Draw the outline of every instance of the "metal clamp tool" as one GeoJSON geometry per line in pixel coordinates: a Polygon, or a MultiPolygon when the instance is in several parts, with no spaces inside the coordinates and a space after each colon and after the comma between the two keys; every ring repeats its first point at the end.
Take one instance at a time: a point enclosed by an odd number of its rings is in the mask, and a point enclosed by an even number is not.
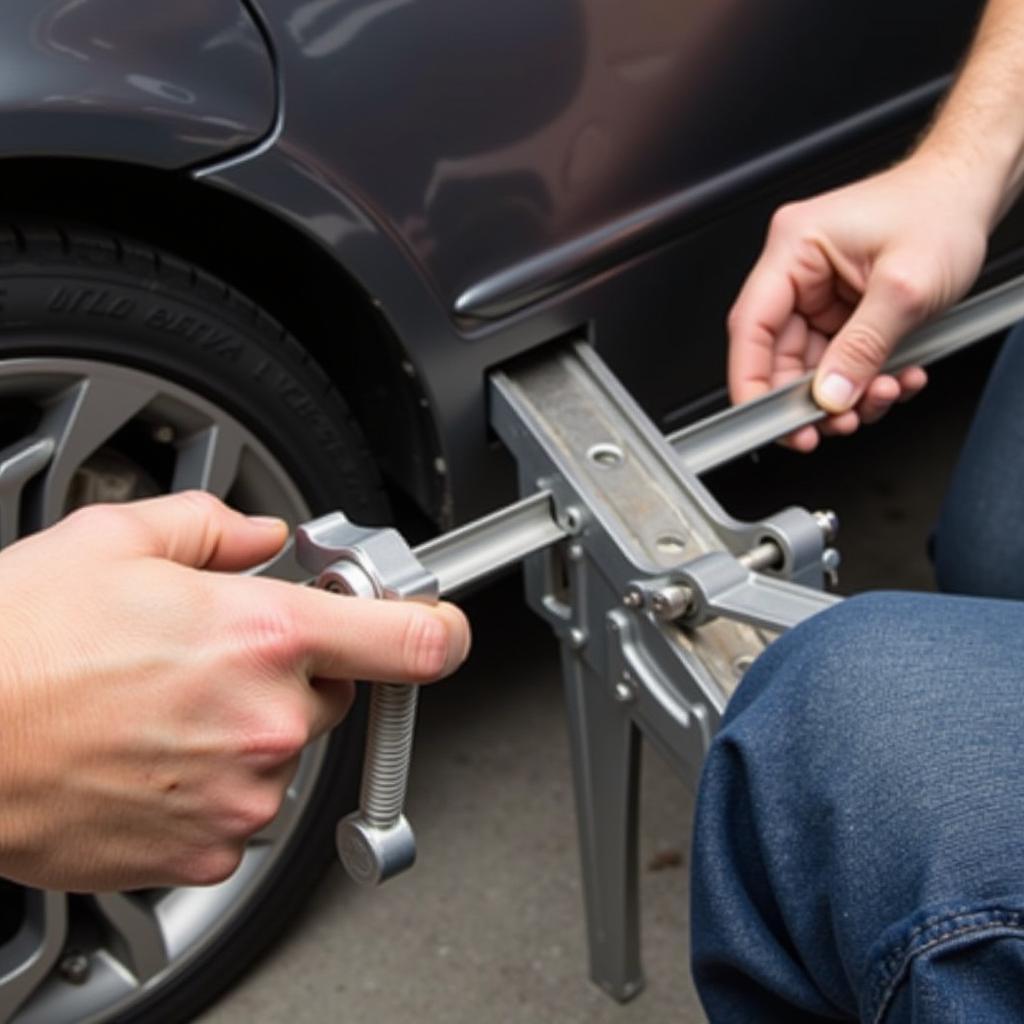
{"type": "MultiPolygon", "coordinates": [[[[418,690],[414,687],[385,683],[375,686],[371,692],[367,737],[359,809],[339,822],[335,838],[339,855],[349,875],[362,884],[376,884],[410,867],[415,859],[415,838],[402,811],[406,792],[418,690]]],[[[396,530],[366,528],[350,523],[342,513],[334,512],[300,526],[296,539],[297,560],[317,575],[314,585],[332,592],[356,597],[418,600],[433,604],[440,595],[437,578],[423,567],[396,530]]]]}
{"type": "MultiPolygon", "coordinates": [[[[629,999],[641,989],[637,860],[639,736],[654,744],[683,777],[695,779],[728,700],[741,675],[774,636],[840,600],[820,589],[837,564],[835,514],[788,508],[757,522],[740,522],[727,514],[700,481],[699,474],[825,416],[810,398],[810,377],[756,401],[720,414],[669,437],[663,436],[588,345],[569,345],[518,360],[491,377],[492,425],[516,459],[523,501],[411,550],[394,531],[355,528],[338,513],[307,524],[298,531],[298,558],[327,588],[361,596],[433,600],[522,559],[528,603],[552,625],[561,645],[577,805],[592,979],[616,999],[629,999]]],[[[339,825],[339,850],[352,875],[362,882],[377,882],[413,863],[413,837],[401,812],[411,745],[416,688],[384,686],[374,688],[360,811],[339,825]]],[[[903,343],[890,367],[929,363],[1024,317],[1024,278],[1019,278],[958,307],[903,343]]]]}

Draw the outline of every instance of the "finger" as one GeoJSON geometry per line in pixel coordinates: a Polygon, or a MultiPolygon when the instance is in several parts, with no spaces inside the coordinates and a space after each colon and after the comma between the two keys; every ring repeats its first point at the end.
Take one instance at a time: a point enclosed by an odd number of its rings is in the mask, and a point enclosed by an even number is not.
{"type": "Polygon", "coordinates": [[[865,424],[875,423],[883,417],[900,397],[901,389],[898,380],[890,375],[880,375],[869,384],[858,406],[861,419],[865,424]]]}
{"type": "Polygon", "coordinates": [[[918,365],[901,370],[897,377],[901,390],[899,401],[906,401],[916,396],[928,384],[928,375],[926,370],[918,365]]]}
{"type": "Polygon", "coordinates": [[[144,553],[169,559],[188,566],[213,570],[234,571],[251,567],[269,559],[280,550],[287,538],[288,528],[282,520],[274,518],[248,517],[228,507],[211,494],[199,491],[188,491],[125,505],[118,508],[131,515],[141,528],[140,532],[144,553]]]}
{"type": "Polygon", "coordinates": [[[813,426],[806,426],[780,439],[779,443],[786,447],[802,454],[810,453],[818,446],[820,438],[818,430],[813,426]]]}
{"type": "Polygon", "coordinates": [[[854,307],[851,303],[837,297],[824,308],[816,312],[810,312],[801,305],[801,310],[807,318],[809,323],[814,329],[827,337],[831,337],[839,331],[844,323],[849,319],[854,307]]]}
{"type": "Polygon", "coordinates": [[[315,679],[310,680],[309,689],[310,706],[308,715],[311,739],[318,737],[339,725],[348,714],[354,702],[356,689],[355,684],[351,680],[323,679],[315,679]]]}
{"type": "Polygon", "coordinates": [[[851,410],[844,413],[827,417],[819,426],[820,433],[830,436],[847,436],[855,432],[860,425],[861,419],[857,411],[851,410]]]}
{"type": "Polygon", "coordinates": [[[464,614],[454,606],[446,603],[430,606],[417,602],[354,598],[270,580],[252,581],[267,585],[290,610],[290,621],[294,623],[296,647],[305,653],[307,676],[329,680],[366,680],[408,682],[428,682],[452,673],[466,658],[470,644],[470,630],[464,614]]]}
{"type": "Polygon", "coordinates": [[[810,331],[803,317],[794,314],[787,321],[777,335],[770,383],[773,389],[782,387],[803,375],[808,369],[809,352],[816,346],[817,333],[810,331]]]}
{"type": "Polygon", "coordinates": [[[907,280],[880,263],[869,278],[864,296],[847,323],[831,342],[823,356],[814,379],[813,394],[818,404],[829,412],[838,413],[854,407],[862,397],[868,385],[877,375],[900,338],[924,319],[926,307],[907,280]]]}
{"type": "Polygon", "coordinates": [[[770,390],[775,358],[776,339],[794,311],[795,297],[792,283],[769,247],[758,262],[744,284],[728,318],[729,343],[728,378],[730,397],[735,404],[747,401],[770,390]]]}

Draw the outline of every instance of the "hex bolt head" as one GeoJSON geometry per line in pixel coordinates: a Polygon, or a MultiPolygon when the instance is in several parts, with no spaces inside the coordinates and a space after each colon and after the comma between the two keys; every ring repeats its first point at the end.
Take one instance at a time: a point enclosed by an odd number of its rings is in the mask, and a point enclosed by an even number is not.
{"type": "Polygon", "coordinates": [[[567,548],[567,556],[570,561],[579,561],[583,559],[584,555],[584,550],[581,544],[574,542],[567,548]]]}
{"type": "Polygon", "coordinates": [[[336,828],[336,846],[341,862],[350,876],[361,886],[375,886],[412,866],[416,857],[415,837],[403,814],[395,824],[387,828],[378,828],[368,823],[358,811],[342,819],[336,828]]]}
{"type": "Polygon", "coordinates": [[[569,646],[574,650],[579,650],[585,647],[588,639],[586,631],[579,627],[572,627],[568,632],[568,638],[569,646]]]}
{"type": "Polygon", "coordinates": [[[623,672],[620,680],[615,685],[613,689],[613,694],[616,700],[621,703],[628,703],[633,701],[636,696],[636,691],[635,684],[631,675],[629,672],[623,672]]]}
{"type": "Polygon", "coordinates": [[[817,510],[813,515],[819,526],[822,531],[823,537],[826,543],[830,543],[836,539],[839,527],[839,521],[837,513],[832,510],[817,510]]]}
{"type": "Polygon", "coordinates": [[[693,603],[693,592],[689,586],[679,583],[673,583],[665,586],[651,594],[649,598],[650,606],[656,617],[663,621],[671,621],[682,617],[688,613],[693,603]]]}
{"type": "Polygon", "coordinates": [[[564,508],[559,518],[562,527],[571,535],[579,533],[582,528],[584,517],[580,507],[573,505],[569,505],[564,508]]]}
{"type": "Polygon", "coordinates": [[[644,597],[640,588],[634,585],[628,588],[622,598],[622,604],[626,607],[633,609],[638,609],[644,606],[644,597]]]}

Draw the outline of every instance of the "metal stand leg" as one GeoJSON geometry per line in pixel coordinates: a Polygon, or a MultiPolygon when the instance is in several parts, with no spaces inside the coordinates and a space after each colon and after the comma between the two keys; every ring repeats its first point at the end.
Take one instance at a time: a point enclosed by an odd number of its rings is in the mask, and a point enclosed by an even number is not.
{"type": "Polygon", "coordinates": [[[624,1002],[635,996],[644,985],[640,954],[638,879],[638,828],[640,736],[627,711],[614,698],[605,680],[586,667],[580,655],[567,644],[562,644],[562,662],[573,769],[582,866],[583,887],[590,956],[590,975],[593,981],[616,1000],[624,1002]]]}

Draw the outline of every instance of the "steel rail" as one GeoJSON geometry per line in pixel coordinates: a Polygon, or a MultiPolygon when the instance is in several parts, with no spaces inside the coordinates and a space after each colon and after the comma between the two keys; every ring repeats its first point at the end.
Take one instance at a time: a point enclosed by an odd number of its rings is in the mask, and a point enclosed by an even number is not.
{"type": "Polygon", "coordinates": [[[542,491],[416,547],[412,552],[423,566],[437,577],[440,594],[446,595],[491,574],[563,538],[567,532],[556,520],[550,493],[542,491]]]}
{"type": "MultiPolygon", "coordinates": [[[[820,421],[827,415],[810,396],[813,373],[808,373],[793,383],[739,406],[728,409],[668,435],[667,439],[689,471],[699,474],[755,450],[800,428],[820,421]]],[[[911,334],[903,341],[885,367],[886,372],[895,372],[913,365],[926,366],[1024,319],[1024,279],[1024,274],[965,301],[911,334]]]]}
{"type": "MultiPolygon", "coordinates": [[[[412,554],[437,578],[441,595],[448,595],[564,538],[568,532],[557,520],[550,493],[541,491],[416,547],[412,554]]],[[[738,407],[732,407],[666,437],[687,470],[699,474],[750,452],[801,427],[820,421],[827,414],[813,402],[810,391],[811,373],[791,384],[738,407]]],[[[928,365],[1024,319],[1024,274],[962,303],[907,337],[885,367],[892,373],[911,365],[928,365]]]]}

